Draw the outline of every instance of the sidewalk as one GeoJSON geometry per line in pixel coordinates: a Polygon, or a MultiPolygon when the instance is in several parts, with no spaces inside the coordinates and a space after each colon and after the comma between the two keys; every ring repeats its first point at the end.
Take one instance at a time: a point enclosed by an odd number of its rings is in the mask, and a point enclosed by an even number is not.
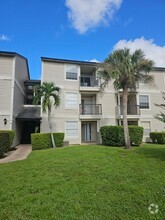
{"type": "Polygon", "coordinates": [[[0,164],[5,163],[11,162],[14,161],[22,160],[26,159],[29,154],[30,154],[32,150],[32,146],[30,144],[28,145],[19,145],[16,150],[10,152],[9,155],[4,158],[0,159],[0,164]]]}

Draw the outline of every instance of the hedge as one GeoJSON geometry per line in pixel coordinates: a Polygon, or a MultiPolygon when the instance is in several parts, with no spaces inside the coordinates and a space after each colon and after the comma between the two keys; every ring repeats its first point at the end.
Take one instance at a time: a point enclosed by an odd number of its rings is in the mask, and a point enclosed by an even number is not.
{"type": "Polygon", "coordinates": [[[139,126],[128,126],[129,130],[129,132],[131,144],[132,145],[140,146],[142,142],[143,136],[143,134],[144,128],[139,126]]]}
{"type": "Polygon", "coordinates": [[[164,144],[165,144],[165,132],[151,132],[150,135],[150,137],[153,143],[164,144]]]}
{"type": "Polygon", "coordinates": [[[8,150],[10,146],[10,137],[9,133],[5,132],[0,132],[0,158],[3,157],[4,153],[6,153],[8,150]]]}
{"type": "MultiPolygon", "coordinates": [[[[124,137],[124,130],[123,126],[102,126],[100,129],[101,136],[102,140],[102,144],[110,146],[124,146],[125,142],[124,137]]],[[[143,133],[143,127],[135,126],[128,126],[129,130],[131,145],[134,145],[138,146],[142,143],[143,133]]]]}
{"type": "MultiPolygon", "coordinates": [[[[52,148],[52,145],[50,133],[34,133],[32,134],[31,135],[31,140],[32,148],[33,150],[44,149],[52,148]]],[[[59,133],[53,133],[54,138],[56,147],[61,147],[63,146],[64,134],[65,133],[61,133],[57,132],[59,133]]]]}
{"type": "Polygon", "coordinates": [[[10,149],[13,143],[15,132],[16,131],[10,130],[0,130],[1,133],[8,133],[9,134],[9,138],[8,149],[6,149],[6,152],[10,149]]]}

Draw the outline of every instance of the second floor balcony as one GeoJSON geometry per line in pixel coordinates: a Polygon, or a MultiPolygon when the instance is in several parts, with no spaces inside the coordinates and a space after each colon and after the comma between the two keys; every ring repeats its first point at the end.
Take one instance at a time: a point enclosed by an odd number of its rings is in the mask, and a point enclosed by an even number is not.
{"type": "MultiPolygon", "coordinates": [[[[139,105],[128,105],[127,108],[127,117],[130,118],[139,118],[140,116],[140,109],[139,105]]],[[[117,108],[116,115],[120,117],[123,117],[123,107],[122,105],[118,105],[117,108]]]]}
{"type": "Polygon", "coordinates": [[[83,91],[99,91],[100,89],[101,84],[101,80],[100,77],[90,76],[80,76],[80,81],[79,79],[80,83],[80,90],[83,91]]]}
{"type": "Polygon", "coordinates": [[[101,118],[102,114],[102,105],[100,104],[80,104],[80,119],[90,119],[95,118],[93,119],[100,118],[101,118]]]}

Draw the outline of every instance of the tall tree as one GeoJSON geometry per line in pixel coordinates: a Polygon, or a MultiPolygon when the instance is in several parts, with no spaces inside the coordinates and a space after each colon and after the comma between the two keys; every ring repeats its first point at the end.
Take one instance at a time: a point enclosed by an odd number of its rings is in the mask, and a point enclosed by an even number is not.
{"type": "Polygon", "coordinates": [[[133,53],[132,54],[128,48],[123,48],[125,49],[120,49],[116,50],[106,58],[104,62],[100,65],[101,70],[100,73],[101,77],[105,80],[104,81],[102,85],[103,90],[110,80],[114,80],[114,88],[117,90],[122,89],[122,94],[123,100],[122,98],[123,116],[124,135],[125,139],[125,146],[127,149],[131,148],[129,133],[128,129],[127,110],[128,98],[128,94],[129,90],[132,91],[136,91],[137,83],[142,81],[143,82],[147,83],[153,81],[153,76],[148,74],[152,70],[153,64],[154,64],[152,60],[149,60],[145,58],[143,51],[139,49],[133,53]]]}
{"type": "Polygon", "coordinates": [[[35,88],[35,92],[34,101],[33,99],[34,104],[38,104],[41,100],[43,113],[47,111],[48,115],[48,122],[51,136],[52,146],[55,147],[55,143],[53,135],[51,119],[51,114],[52,106],[58,107],[60,104],[60,95],[59,97],[60,88],[56,86],[55,85],[53,82],[43,82],[43,84],[35,88]],[[42,101],[41,99],[42,97],[42,101]]]}
{"type": "MultiPolygon", "coordinates": [[[[159,120],[160,121],[164,122],[165,124],[165,103],[163,104],[154,104],[157,106],[161,108],[164,112],[161,111],[160,113],[155,116],[155,118],[159,120]]],[[[163,98],[165,102],[165,92],[162,92],[163,98]]]]}

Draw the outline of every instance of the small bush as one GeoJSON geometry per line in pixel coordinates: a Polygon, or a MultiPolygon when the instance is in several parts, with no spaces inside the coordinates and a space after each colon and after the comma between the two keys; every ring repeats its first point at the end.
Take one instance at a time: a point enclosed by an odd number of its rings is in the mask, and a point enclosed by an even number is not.
{"type": "MultiPolygon", "coordinates": [[[[31,134],[31,142],[33,150],[44,149],[52,148],[51,137],[50,133],[33,133],[35,134],[31,134]]],[[[63,146],[64,134],[65,133],[53,133],[54,138],[56,147],[61,147],[63,146]]]]}
{"type": "Polygon", "coordinates": [[[104,126],[100,128],[101,138],[102,136],[102,144],[112,146],[120,146],[124,145],[124,133],[123,126],[104,126]]]}
{"type": "Polygon", "coordinates": [[[8,133],[9,135],[9,142],[8,146],[9,146],[7,150],[6,148],[6,152],[10,149],[13,143],[15,132],[16,131],[10,130],[0,130],[1,133],[8,133]]]}
{"type": "Polygon", "coordinates": [[[165,132],[151,132],[150,135],[150,137],[153,143],[164,144],[165,144],[165,132]]]}
{"type": "Polygon", "coordinates": [[[5,132],[0,132],[0,158],[3,157],[4,153],[6,153],[8,151],[10,144],[10,137],[9,133],[5,132]]]}
{"type": "Polygon", "coordinates": [[[63,147],[64,133],[53,133],[54,138],[56,147],[63,147]]]}
{"type": "Polygon", "coordinates": [[[143,129],[144,131],[143,127],[137,126],[128,126],[129,128],[129,132],[131,143],[131,145],[135,145],[137,146],[141,145],[143,137],[143,129]]]}
{"type": "MultiPolygon", "coordinates": [[[[123,126],[104,126],[100,128],[100,131],[102,139],[102,144],[110,146],[123,146],[125,142],[124,137],[124,130],[123,126]]],[[[138,146],[142,143],[143,133],[143,128],[138,126],[128,126],[129,130],[131,145],[135,145],[138,146]]]]}

